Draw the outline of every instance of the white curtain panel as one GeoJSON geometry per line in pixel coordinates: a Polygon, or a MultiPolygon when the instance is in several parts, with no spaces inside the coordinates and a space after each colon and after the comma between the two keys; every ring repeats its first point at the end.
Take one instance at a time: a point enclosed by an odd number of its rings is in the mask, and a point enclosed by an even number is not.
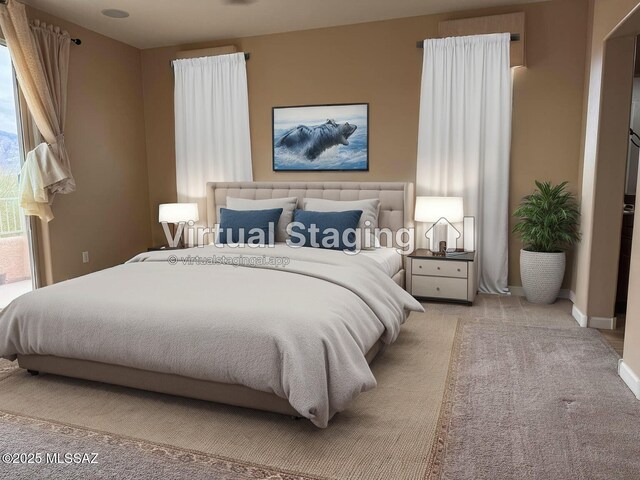
{"type": "Polygon", "coordinates": [[[465,215],[476,217],[476,244],[480,291],[490,293],[508,293],[508,191],[511,135],[512,79],[510,68],[510,35],[507,33],[425,40],[420,111],[416,186],[417,195],[440,196],[463,196],[465,215]]]}
{"type": "Polygon", "coordinates": [[[235,54],[177,60],[173,62],[175,81],[174,101],[175,105],[176,169],[178,202],[198,203],[200,219],[206,220],[206,183],[214,181],[252,181],[252,168],[248,100],[246,66],[243,52],[235,54]]]}

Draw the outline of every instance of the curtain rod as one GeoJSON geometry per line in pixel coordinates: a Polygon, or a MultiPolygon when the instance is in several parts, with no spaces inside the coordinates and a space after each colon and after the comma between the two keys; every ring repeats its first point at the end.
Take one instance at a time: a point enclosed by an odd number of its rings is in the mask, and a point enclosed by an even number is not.
{"type": "MultiPolygon", "coordinates": [[[[512,33],[511,35],[510,33],[510,38],[511,42],[520,41],[521,37],[521,35],[517,33],[512,33]]],[[[424,46],[424,40],[423,40],[416,42],[416,47],[419,48],[423,48],[424,46]]]]}
{"type": "MultiPolygon", "coordinates": [[[[81,39],[77,38],[71,38],[70,41],[76,45],[81,45],[82,42],[81,39]]],[[[7,4],[7,0],[0,0],[0,4],[7,4]]]]}
{"type": "MultiPolygon", "coordinates": [[[[244,57],[246,61],[250,59],[250,55],[251,56],[249,52],[245,52],[244,55],[244,57]]],[[[172,66],[173,66],[174,59],[173,61],[172,59],[170,62],[171,67],[172,66]]],[[[179,60],[180,59],[176,59],[174,60],[179,60]]],[[[193,58],[197,58],[199,57],[195,57],[193,58]]],[[[1,1],[3,0],[0,0],[1,1]]]]}
{"type": "MultiPolygon", "coordinates": [[[[83,41],[78,38],[72,38],[70,43],[74,43],[76,45],[81,45],[83,41]]],[[[7,4],[7,0],[0,0],[0,4],[5,5],[7,4]]]]}

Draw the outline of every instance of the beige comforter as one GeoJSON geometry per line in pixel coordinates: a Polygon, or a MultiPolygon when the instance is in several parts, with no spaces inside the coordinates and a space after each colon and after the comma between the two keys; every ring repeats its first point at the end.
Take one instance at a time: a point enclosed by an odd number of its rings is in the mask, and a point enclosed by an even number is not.
{"type": "Polygon", "coordinates": [[[0,313],[0,356],[14,360],[17,354],[38,354],[89,360],[206,380],[242,385],[286,398],[298,412],[319,427],[325,427],[334,414],[346,408],[357,395],[377,385],[364,355],[381,336],[385,343],[394,342],[409,310],[422,311],[420,304],[391,280],[374,261],[361,255],[349,256],[341,252],[306,248],[294,249],[279,244],[274,248],[261,249],[208,247],[140,254],[128,263],[28,293],[17,299],[0,313]]]}

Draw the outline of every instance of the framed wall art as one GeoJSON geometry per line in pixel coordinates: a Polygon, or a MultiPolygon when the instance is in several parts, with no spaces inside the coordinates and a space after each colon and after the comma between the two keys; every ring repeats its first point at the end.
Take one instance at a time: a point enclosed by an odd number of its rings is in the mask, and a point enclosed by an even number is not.
{"type": "Polygon", "coordinates": [[[273,171],[368,171],[368,103],[353,104],[317,105],[273,107],[272,114],[272,141],[273,171]]]}

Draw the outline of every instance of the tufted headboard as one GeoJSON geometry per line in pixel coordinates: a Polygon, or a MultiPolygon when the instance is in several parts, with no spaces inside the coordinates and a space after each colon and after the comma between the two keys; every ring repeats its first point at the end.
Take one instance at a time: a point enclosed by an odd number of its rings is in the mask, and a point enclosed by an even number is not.
{"type": "Polygon", "coordinates": [[[413,226],[413,213],[414,195],[412,183],[392,182],[377,183],[373,182],[209,182],[207,186],[207,226],[212,227],[217,223],[219,208],[226,206],[226,196],[253,199],[262,199],[292,197],[298,197],[298,208],[302,208],[302,198],[320,198],[334,200],[354,200],[374,198],[380,198],[379,228],[388,228],[394,232],[402,228],[408,228],[413,226]]]}

